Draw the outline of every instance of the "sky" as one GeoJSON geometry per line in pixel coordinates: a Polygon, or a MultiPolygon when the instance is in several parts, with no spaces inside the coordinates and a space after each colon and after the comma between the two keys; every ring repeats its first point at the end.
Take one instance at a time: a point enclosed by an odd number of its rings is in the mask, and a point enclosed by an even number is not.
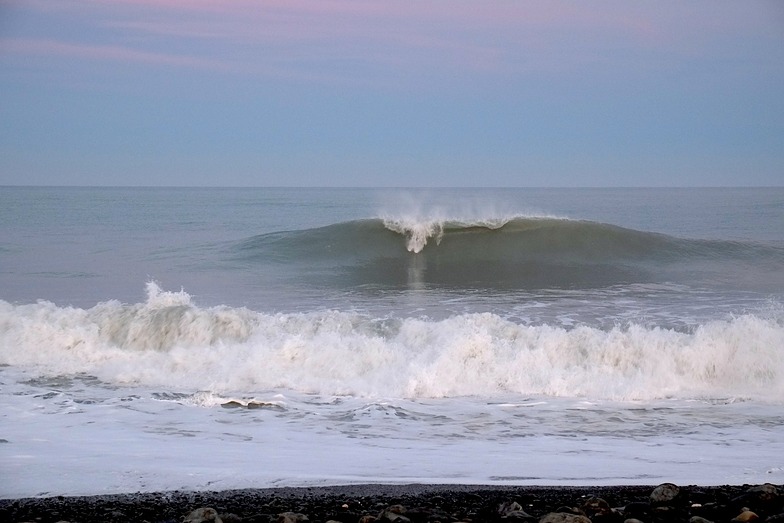
{"type": "Polygon", "coordinates": [[[467,0],[0,0],[0,185],[335,186],[426,187],[455,186],[784,186],[784,1],[663,0],[651,1],[467,0]]]}

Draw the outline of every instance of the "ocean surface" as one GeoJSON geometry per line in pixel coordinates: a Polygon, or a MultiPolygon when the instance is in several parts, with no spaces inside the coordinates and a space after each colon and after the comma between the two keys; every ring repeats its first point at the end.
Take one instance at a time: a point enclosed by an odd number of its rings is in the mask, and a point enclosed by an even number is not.
{"type": "Polygon", "coordinates": [[[539,485],[784,483],[784,188],[668,189],[464,189],[108,188],[0,187],[0,498],[168,490],[411,482],[539,485]]]}

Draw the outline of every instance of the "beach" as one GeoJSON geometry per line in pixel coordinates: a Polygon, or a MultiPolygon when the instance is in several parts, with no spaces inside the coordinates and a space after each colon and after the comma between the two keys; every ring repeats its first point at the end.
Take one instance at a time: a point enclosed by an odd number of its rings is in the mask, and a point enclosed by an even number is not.
{"type": "Polygon", "coordinates": [[[215,492],[191,492],[183,491],[78,497],[59,497],[0,500],[0,516],[3,521],[21,521],[103,523],[134,521],[156,523],[185,521],[191,523],[212,521],[258,523],[278,522],[282,523],[339,521],[345,523],[395,522],[399,523],[520,521],[585,522],[611,521],[674,522],[784,521],[784,498],[781,485],[677,486],[670,484],[651,486],[534,487],[462,485],[363,485],[303,488],[249,489],[215,492]]]}

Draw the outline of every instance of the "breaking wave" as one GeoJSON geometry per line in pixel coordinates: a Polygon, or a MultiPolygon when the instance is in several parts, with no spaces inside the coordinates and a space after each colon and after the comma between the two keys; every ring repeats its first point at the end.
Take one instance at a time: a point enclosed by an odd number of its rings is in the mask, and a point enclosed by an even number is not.
{"type": "Polygon", "coordinates": [[[405,286],[411,283],[465,287],[483,286],[510,288],[585,288],[639,282],[686,281],[702,278],[732,281],[739,266],[751,281],[743,281],[747,288],[769,285],[772,279],[784,285],[784,247],[746,242],[678,238],[662,234],[635,230],[604,223],[548,217],[517,217],[462,220],[388,218],[358,220],[305,230],[279,232],[255,236],[235,244],[232,249],[232,258],[252,266],[267,263],[288,266],[298,277],[311,278],[308,283],[359,285],[405,286]]]}
{"type": "Polygon", "coordinates": [[[0,365],[26,366],[46,375],[88,374],[110,383],[162,386],[170,390],[229,392],[292,390],[308,393],[370,397],[436,398],[461,396],[538,395],[623,400],[666,398],[751,398],[784,404],[784,315],[779,305],[769,311],[703,323],[686,332],[633,324],[606,329],[582,326],[569,329],[550,325],[525,326],[488,313],[458,315],[442,320],[376,318],[361,314],[334,311],[288,314],[265,314],[242,308],[196,306],[185,292],[164,292],[151,282],[147,302],[127,305],[112,300],[88,309],[56,306],[49,302],[15,305],[0,301],[0,365]]]}

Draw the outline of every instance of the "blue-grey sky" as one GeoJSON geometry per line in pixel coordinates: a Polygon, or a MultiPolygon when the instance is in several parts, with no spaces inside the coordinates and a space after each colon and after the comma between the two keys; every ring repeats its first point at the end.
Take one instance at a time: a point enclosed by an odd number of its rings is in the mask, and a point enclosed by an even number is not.
{"type": "Polygon", "coordinates": [[[680,1],[438,0],[420,1],[358,0],[70,0],[0,0],[0,184],[68,185],[327,186],[657,186],[784,185],[784,1],[680,1]]]}

